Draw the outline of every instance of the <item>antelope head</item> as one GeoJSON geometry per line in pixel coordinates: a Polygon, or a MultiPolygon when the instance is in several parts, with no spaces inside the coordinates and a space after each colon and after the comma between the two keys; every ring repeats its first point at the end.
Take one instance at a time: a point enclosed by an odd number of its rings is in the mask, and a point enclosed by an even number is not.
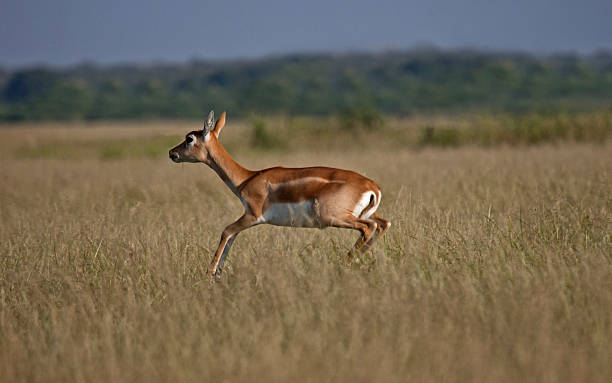
{"type": "Polygon", "coordinates": [[[169,157],[174,163],[187,162],[195,163],[199,162],[208,163],[210,146],[218,140],[218,136],[225,123],[227,113],[223,112],[215,125],[214,112],[212,110],[209,114],[202,130],[189,132],[186,136],[184,141],[173,148],[169,152],[169,157]]]}

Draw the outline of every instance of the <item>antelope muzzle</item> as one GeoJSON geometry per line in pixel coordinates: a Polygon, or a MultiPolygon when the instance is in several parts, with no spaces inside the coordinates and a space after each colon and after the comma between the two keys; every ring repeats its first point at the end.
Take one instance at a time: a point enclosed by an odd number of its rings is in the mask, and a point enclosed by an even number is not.
{"type": "Polygon", "coordinates": [[[180,162],[179,155],[175,148],[169,151],[169,157],[173,162],[178,163],[180,162]]]}

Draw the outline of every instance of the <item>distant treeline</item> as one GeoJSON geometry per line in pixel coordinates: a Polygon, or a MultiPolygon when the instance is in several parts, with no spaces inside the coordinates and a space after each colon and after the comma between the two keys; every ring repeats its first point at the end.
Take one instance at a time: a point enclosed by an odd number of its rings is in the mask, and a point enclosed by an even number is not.
{"type": "Polygon", "coordinates": [[[183,64],[128,65],[102,66],[88,64],[62,69],[40,67],[14,71],[0,71],[0,120],[180,118],[202,118],[209,109],[228,110],[234,117],[252,114],[327,115],[334,114],[347,115],[363,113],[370,117],[379,114],[407,115],[416,112],[479,110],[514,112],[544,112],[548,110],[569,110],[610,109],[612,102],[612,51],[606,51],[587,56],[567,54],[542,57],[524,54],[468,51],[440,51],[431,49],[373,54],[326,54],[292,55],[254,60],[216,61],[193,61],[183,64]]]}

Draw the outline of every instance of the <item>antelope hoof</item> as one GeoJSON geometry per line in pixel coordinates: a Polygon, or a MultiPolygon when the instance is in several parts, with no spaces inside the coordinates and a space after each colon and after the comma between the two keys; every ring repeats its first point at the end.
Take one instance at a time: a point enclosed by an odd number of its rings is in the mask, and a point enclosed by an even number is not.
{"type": "Polygon", "coordinates": [[[347,260],[348,264],[352,264],[354,263],[359,264],[360,262],[359,258],[356,256],[354,255],[358,253],[350,250],[347,255],[347,260]]]}
{"type": "Polygon", "coordinates": [[[206,277],[208,278],[210,282],[214,282],[219,280],[220,276],[220,274],[219,272],[214,270],[215,269],[208,269],[206,273],[206,277]]]}

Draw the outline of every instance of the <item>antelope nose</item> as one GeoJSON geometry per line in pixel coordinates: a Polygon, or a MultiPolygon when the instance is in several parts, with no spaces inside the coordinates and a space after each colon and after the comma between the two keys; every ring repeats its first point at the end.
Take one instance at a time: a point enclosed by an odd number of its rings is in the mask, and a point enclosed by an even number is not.
{"type": "Polygon", "coordinates": [[[177,153],[175,152],[169,151],[169,158],[174,161],[178,160],[178,156],[179,157],[177,153]]]}

